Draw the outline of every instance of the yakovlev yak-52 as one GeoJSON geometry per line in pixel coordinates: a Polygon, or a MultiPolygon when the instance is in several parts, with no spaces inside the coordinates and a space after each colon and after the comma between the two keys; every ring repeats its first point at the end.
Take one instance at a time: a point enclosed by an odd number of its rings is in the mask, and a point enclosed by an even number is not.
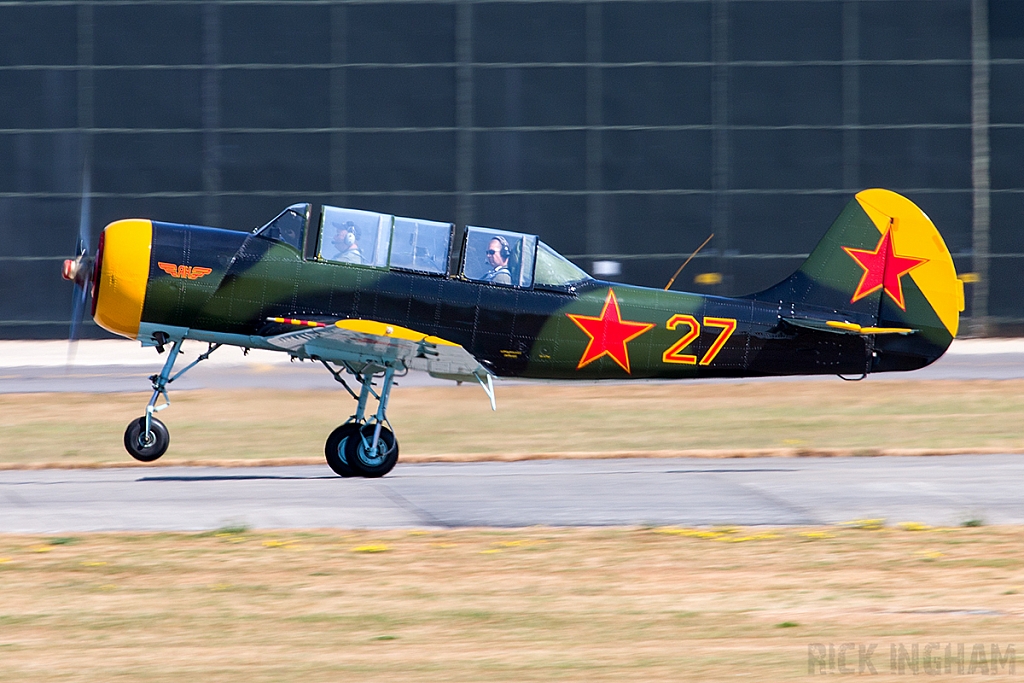
{"type": "Polygon", "coordinates": [[[354,414],[326,438],[326,462],[340,476],[380,477],[395,467],[399,448],[386,413],[394,378],[410,370],[425,371],[436,377],[480,383],[494,404],[493,376],[568,380],[731,377],[809,374],[857,375],[922,368],[942,355],[956,335],[965,295],[948,250],[930,218],[908,199],[887,190],[869,188],[852,199],[801,267],[789,278],[765,291],[735,298],[654,289],[596,280],[533,235],[477,226],[465,226],[329,206],[293,205],[252,233],[138,219],[118,220],[104,228],[94,257],[87,252],[87,229],[81,231],[77,258],[64,262],[64,276],[75,282],[76,315],[80,316],[91,293],[93,320],[107,330],[169,353],[160,373],[151,377],[153,393],[144,415],[130,423],[123,438],[127,451],[140,462],[158,459],[169,446],[169,431],[154,413],[168,406],[168,384],[223,345],[273,350],[322,363],[358,402],[354,414]],[[171,372],[185,339],[209,343],[209,349],[176,375],[171,372]],[[344,380],[354,376],[356,391],[344,380]],[[367,408],[372,394],[377,409],[367,408]]]}

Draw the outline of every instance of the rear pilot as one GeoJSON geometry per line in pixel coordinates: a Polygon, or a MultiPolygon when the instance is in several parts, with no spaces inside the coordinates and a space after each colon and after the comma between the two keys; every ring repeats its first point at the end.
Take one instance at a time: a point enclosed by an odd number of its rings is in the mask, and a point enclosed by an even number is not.
{"type": "Polygon", "coordinates": [[[348,221],[337,228],[336,234],[332,241],[336,254],[330,259],[339,262],[348,263],[363,264],[363,259],[357,242],[358,234],[358,230],[353,221],[348,221]]]}
{"type": "Polygon", "coordinates": [[[512,281],[508,263],[511,251],[507,240],[500,236],[495,236],[490,241],[485,257],[490,269],[483,277],[482,281],[505,285],[511,285],[512,281]]]}

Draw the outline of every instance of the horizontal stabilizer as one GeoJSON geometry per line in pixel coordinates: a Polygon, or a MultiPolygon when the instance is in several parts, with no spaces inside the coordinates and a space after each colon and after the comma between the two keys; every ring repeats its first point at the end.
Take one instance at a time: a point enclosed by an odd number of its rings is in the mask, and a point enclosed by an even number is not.
{"type": "Polygon", "coordinates": [[[908,335],[918,331],[914,329],[902,327],[885,327],[863,326],[845,321],[823,320],[817,319],[782,317],[784,322],[796,327],[818,331],[842,334],[868,335],[891,334],[908,335]]]}

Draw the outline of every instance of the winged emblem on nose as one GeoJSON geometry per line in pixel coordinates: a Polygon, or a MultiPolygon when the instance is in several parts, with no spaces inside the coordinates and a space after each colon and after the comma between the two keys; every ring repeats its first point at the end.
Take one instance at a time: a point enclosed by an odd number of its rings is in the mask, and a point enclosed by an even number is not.
{"type": "Polygon", "coordinates": [[[163,271],[172,277],[180,279],[196,280],[205,276],[211,273],[212,269],[207,267],[195,266],[179,265],[163,262],[158,262],[158,267],[163,271]]]}

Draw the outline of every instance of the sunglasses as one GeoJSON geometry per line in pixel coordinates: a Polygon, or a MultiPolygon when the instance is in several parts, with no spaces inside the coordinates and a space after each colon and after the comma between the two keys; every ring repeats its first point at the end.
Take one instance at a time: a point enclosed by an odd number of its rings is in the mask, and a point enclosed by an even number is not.
{"type": "Polygon", "coordinates": [[[486,251],[487,256],[488,255],[495,255],[500,253],[500,251],[490,249],[486,251]]]}

